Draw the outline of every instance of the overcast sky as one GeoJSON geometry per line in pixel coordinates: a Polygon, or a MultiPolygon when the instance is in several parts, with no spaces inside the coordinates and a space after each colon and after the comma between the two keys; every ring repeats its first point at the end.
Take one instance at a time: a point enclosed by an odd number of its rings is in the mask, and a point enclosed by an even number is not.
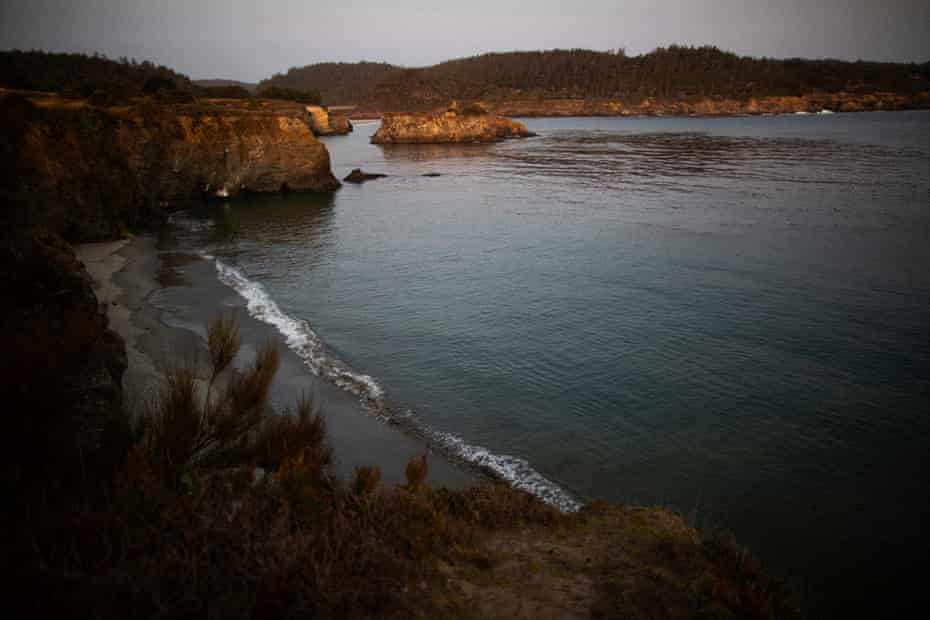
{"type": "Polygon", "coordinates": [[[930,0],[528,0],[521,2],[510,0],[391,0],[384,2],[353,0],[61,0],[0,0],[0,49],[39,49],[104,53],[112,58],[123,56],[165,64],[197,79],[214,77],[256,81],[295,66],[324,61],[378,60],[409,66],[423,66],[447,59],[491,51],[564,48],[610,49],[623,47],[632,55],[670,44],[712,44],[741,54],[778,57],[792,56],[927,62],[930,58],[930,0]]]}

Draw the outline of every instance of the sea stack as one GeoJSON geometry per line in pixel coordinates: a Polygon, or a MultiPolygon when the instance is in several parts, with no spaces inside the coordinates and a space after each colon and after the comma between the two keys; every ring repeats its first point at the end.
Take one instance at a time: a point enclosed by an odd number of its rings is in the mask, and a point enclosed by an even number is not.
{"type": "Polygon", "coordinates": [[[387,113],[382,116],[380,127],[370,140],[375,144],[477,143],[495,142],[506,139],[527,137],[536,135],[526,129],[525,124],[488,112],[480,106],[474,105],[461,109],[454,105],[446,111],[437,113],[387,113]]]}
{"type": "Polygon", "coordinates": [[[322,106],[313,105],[309,105],[305,108],[308,115],[310,127],[315,136],[344,135],[353,131],[353,126],[347,117],[339,113],[333,112],[322,106]]]}

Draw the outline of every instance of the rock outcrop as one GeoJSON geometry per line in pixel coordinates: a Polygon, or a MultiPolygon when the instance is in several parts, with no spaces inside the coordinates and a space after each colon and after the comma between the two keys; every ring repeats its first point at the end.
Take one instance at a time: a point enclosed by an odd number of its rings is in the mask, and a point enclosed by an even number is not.
{"type": "Polygon", "coordinates": [[[263,193],[283,191],[328,191],[340,186],[331,171],[329,155],[324,145],[316,139],[307,123],[299,117],[256,112],[217,116],[181,113],[165,119],[153,132],[126,124],[121,125],[120,143],[131,153],[152,143],[163,145],[162,158],[144,162],[140,166],[143,177],[154,180],[154,190],[167,202],[183,201],[198,191],[222,197],[229,197],[244,191],[263,193]]]}
{"type": "Polygon", "coordinates": [[[382,116],[380,127],[371,139],[371,143],[380,144],[466,143],[483,143],[532,136],[523,124],[496,114],[488,113],[467,114],[452,110],[440,113],[389,113],[382,116]]]}
{"type": "Polygon", "coordinates": [[[326,107],[310,105],[306,107],[306,111],[309,117],[311,129],[316,136],[344,135],[354,130],[350,120],[344,115],[336,112],[330,112],[326,107]]]}
{"type": "Polygon", "coordinates": [[[0,164],[6,172],[0,182],[0,194],[10,206],[3,218],[21,227],[37,223],[73,242],[116,238],[123,229],[159,224],[167,211],[210,196],[233,196],[240,192],[331,191],[341,185],[332,173],[327,149],[312,133],[302,106],[296,104],[251,109],[245,105],[139,105],[120,108],[99,108],[83,105],[34,105],[21,96],[0,97],[0,164]]]}
{"type": "Polygon", "coordinates": [[[359,184],[371,180],[382,178],[387,176],[386,174],[378,173],[369,173],[357,168],[352,170],[343,180],[345,182],[359,184]]]}

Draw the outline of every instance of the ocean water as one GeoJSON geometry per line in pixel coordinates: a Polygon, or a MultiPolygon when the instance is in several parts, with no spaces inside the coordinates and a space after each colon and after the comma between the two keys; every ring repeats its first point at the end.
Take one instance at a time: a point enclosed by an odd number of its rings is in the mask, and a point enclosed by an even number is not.
{"type": "Polygon", "coordinates": [[[305,362],[307,372],[352,393],[376,423],[399,416],[440,448],[480,465],[568,510],[589,499],[670,505],[704,530],[727,530],[798,590],[811,617],[884,614],[918,595],[907,584],[930,555],[923,527],[930,517],[927,482],[930,429],[930,113],[913,113],[698,118],[527,119],[537,138],[491,145],[374,146],[367,142],[377,123],[358,124],[352,135],[325,139],[338,177],[357,167],[390,176],[361,185],[347,185],[334,195],[244,199],[179,217],[181,246],[200,253],[253,317],[272,326],[305,362]]]}

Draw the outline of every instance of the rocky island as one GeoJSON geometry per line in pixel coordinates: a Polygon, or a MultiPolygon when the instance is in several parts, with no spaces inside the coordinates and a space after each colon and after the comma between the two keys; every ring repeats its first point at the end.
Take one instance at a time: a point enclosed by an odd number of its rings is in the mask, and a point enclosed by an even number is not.
{"type": "Polygon", "coordinates": [[[481,143],[494,142],[506,139],[527,137],[536,135],[526,129],[524,124],[496,114],[490,113],[477,106],[460,110],[454,104],[448,111],[437,113],[392,113],[383,115],[380,128],[371,138],[371,142],[375,144],[473,143],[481,143]]]}

